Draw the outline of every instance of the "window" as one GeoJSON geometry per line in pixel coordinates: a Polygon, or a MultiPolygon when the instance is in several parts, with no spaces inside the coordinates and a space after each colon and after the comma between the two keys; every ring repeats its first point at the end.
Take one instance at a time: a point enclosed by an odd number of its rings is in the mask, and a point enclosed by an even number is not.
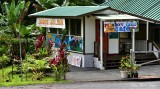
{"type": "Polygon", "coordinates": [[[58,34],[57,33],[57,28],[50,28],[50,33],[58,34]]]}
{"type": "MultiPolygon", "coordinates": [[[[65,20],[65,30],[67,30],[67,36],[69,33],[68,34],[69,27],[69,23],[68,25],[69,22],[68,21],[70,20],[66,19],[65,20]]],[[[58,34],[63,34],[62,30],[64,29],[58,29],[58,34]]]]}
{"type": "MultiPolygon", "coordinates": [[[[50,28],[50,33],[53,33],[53,34],[62,34],[63,32],[62,31],[63,29],[62,28],[50,28]]],[[[67,33],[68,33],[68,28],[69,26],[68,26],[69,24],[68,24],[68,19],[65,19],[65,23],[66,25],[65,25],[65,28],[67,30],[67,33]]],[[[68,34],[67,35],[68,35],[68,34]]]]}
{"type": "Polygon", "coordinates": [[[70,22],[70,35],[74,35],[81,36],[81,20],[79,19],[71,19],[70,22]]]}

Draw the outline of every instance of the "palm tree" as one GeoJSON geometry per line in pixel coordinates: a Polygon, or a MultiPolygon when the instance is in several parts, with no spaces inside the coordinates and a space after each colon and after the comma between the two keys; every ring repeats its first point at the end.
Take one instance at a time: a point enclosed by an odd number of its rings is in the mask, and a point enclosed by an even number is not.
{"type": "Polygon", "coordinates": [[[30,4],[30,2],[27,2],[27,3],[24,1],[18,2],[18,4],[15,3],[15,0],[12,0],[11,4],[10,5],[6,2],[5,1],[2,5],[2,13],[0,13],[0,17],[1,25],[5,26],[3,25],[5,25],[10,32],[11,34],[12,32],[14,37],[18,37],[18,30],[16,30],[17,25],[22,23],[23,20],[25,15],[27,14],[28,8],[30,4]]]}

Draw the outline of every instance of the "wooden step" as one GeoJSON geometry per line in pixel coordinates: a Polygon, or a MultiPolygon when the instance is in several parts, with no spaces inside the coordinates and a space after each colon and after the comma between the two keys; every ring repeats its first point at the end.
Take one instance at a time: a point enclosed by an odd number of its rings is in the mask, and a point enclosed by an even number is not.
{"type": "MultiPolygon", "coordinates": [[[[122,57],[122,56],[126,56],[124,55],[106,55],[108,56],[104,57],[104,66],[106,69],[110,69],[119,68],[120,66],[120,61],[122,57]]],[[[147,53],[143,54],[145,53],[141,54],[137,54],[135,55],[136,57],[135,56],[136,59],[135,60],[137,64],[139,64],[150,61],[155,60],[156,60],[156,58],[154,54],[152,53],[145,54],[147,53]]],[[[155,62],[151,63],[146,65],[155,65],[160,63],[158,62],[155,62]]]]}

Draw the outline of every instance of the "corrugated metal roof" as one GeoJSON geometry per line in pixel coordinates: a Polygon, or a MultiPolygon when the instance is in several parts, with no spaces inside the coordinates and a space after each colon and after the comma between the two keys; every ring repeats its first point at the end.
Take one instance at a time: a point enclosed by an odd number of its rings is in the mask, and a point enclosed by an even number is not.
{"type": "Polygon", "coordinates": [[[160,0],[111,0],[107,2],[106,2],[100,5],[103,6],[108,6],[114,9],[128,13],[136,15],[150,19],[157,20],[155,21],[160,21],[160,0]]]}
{"type": "Polygon", "coordinates": [[[43,17],[43,16],[48,17],[73,17],[80,16],[96,12],[97,11],[99,11],[104,10],[108,8],[108,6],[66,6],[62,7],[58,7],[43,11],[28,15],[30,16],[43,17]]]}

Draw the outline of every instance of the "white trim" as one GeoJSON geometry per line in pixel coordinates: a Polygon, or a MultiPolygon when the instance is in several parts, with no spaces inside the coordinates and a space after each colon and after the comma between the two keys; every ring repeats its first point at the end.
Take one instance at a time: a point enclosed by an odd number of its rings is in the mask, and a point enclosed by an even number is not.
{"type": "Polygon", "coordinates": [[[154,23],[156,22],[150,21],[145,19],[139,18],[139,20],[146,21],[147,22],[154,23]]]}
{"type": "Polygon", "coordinates": [[[115,14],[117,15],[112,15],[100,16],[96,16],[96,18],[104,20],[129,20],[127,19],[132,20],[140,20],[152,23],[153,23],[155,22],[151,21],[137,17],[125,14],[115,14]]]}
{"type": "Polygon", "coordinates": [[[125,20],[131,19],[135,19],[133,20],[138,19],[140,18],[133,16],[125,14],[116,14],[118,15],[114,15],[100,16],[96,16],[96,18],[104,20],[120,20],[125,19],[123,20],[127,19],[125,20]]]}

